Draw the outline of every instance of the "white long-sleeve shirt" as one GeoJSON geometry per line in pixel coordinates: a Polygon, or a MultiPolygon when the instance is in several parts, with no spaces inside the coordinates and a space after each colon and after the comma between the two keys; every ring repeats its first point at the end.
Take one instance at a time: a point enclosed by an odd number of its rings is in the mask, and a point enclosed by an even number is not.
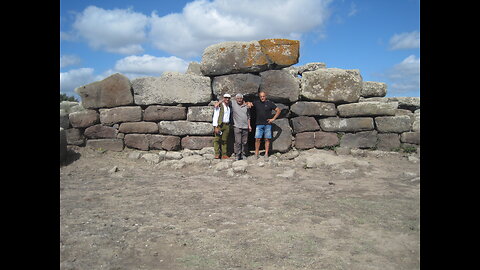
{"type": "MultiPolygon", "coordinates": [[[[222,101],[221,105],[224,108],[223,123],[229,123],[230,119],[230,112],[231,114],[230,106],[226,106],[222,101]]],[[[220,107],[214,109],[213,120],[213,126],[216,127],[218,126],[218,119],[220,112],[220,107]]]]}

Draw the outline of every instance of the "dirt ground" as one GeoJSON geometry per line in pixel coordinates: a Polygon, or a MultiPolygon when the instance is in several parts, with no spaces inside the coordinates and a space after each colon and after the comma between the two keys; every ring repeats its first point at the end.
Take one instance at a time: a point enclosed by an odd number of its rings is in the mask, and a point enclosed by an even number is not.
{"type": "Polygon", "coordinates": [[[333,151],[315,150],[304,151],[295,159],[284,159],[281,155],[272,157],[268,160],[248,158],[247,172],[232,173],[231,161],[207,160],[175,167],[172,162],[151,163],[142,158],[134,159],[130,156],[134,151],[113,152],[77,147],[70,150],[68,161],[60,167],[60,269],[166,269],[173,270],[196,269],[383,269],[420,269],[420,169],[419,154],[337,155],[333,151]],[[223,169],[218,163],[228,163],[223,169]],[[318,160],[307,160],[314,155],[318,160]]]}

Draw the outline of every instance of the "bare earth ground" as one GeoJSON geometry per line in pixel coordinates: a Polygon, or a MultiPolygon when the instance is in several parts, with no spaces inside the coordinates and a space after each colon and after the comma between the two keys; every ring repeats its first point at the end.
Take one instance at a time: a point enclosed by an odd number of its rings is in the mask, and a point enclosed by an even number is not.
{"type": "Polygon", "coordinates": [[[69,163],[60,167],[60,269],[308,269],[420,269],[420,178],[419,154],[383,154],[379,156],[337,155],[333,151],[315,150],[303,151],[295,161],[272,157],[266,162],[249,157],[247,172],[228,176],[227,169],[215,171],[215,165],[233,161],[206,160],[175,169],[163,161],[157,164],[141,159],[127,158],[132,151],[108,152],[84,148],[74,148],[69,163]],[[306,165],[305,157],[317,155],[322,161],[313,166],[306,165]]]}

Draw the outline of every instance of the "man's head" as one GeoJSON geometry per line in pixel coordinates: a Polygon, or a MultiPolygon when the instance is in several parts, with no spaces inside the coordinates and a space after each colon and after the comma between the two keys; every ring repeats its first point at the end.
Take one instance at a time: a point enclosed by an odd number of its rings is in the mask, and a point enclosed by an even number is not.
{"type": "Polygon", "coordinates": [[[235,97],[235,98],[237,102],[237,104],[242,105],[244,101],[243,96],[242,94],[238,93],[235,97]]]}
{"type": "Polygon", "coordinates": [[[226,105],[227,104],[230,102],[231,96],[230,94],[224,94],[223,97],[223,101],[226,105]]]}
{"type": "Polygon", "coordinates": [[[267,98],[267,96],[266,92],[262,91],[260,91],[259,94],[258,93],[261,102],[265,102],[267,98]]]}

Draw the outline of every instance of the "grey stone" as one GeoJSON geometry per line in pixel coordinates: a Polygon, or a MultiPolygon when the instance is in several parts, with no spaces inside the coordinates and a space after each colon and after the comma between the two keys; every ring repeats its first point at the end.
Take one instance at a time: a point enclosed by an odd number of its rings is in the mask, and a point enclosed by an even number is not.
{"type": "Polygon", "coordinates": [[[287,118],[283,118],[281,119],[276,119],[272,124],[272,136],[271,147],[273,151],[277,151],[283,153],[288,151],[291,149],[293,136],[292,135],[292,130],[290,126],[287,118]]]}
{"type": "Polygon", "coordinates": [[[373,130],[374,131],[366,131],[354,133],[348,133],[343,135],[340,141],[340,146],[342,147],[353,148],[372,148],[376,147],[377,141],[377,131],[373,130]]]}
{"type": "Polygon", "coordinates": [[[159,125],[159,133],[162,134],[181,136],[190,135],[213,135],[213,126],[211,123],[201,122],[192,122],[180,120],[181,121],[160,121],[158,125],[159,125]]]}
{"type": "Polygon", "coordinates": [[[173,151],[180,150],[181,146],[181,141],[180,137],[176,136],[165,135],[161,135],[151,134],[149,138],[149,148],[152,149],[161,149],[169,151],[173,151]]]}
{"type": "Polygon", "coordinates": [[[208,137],[204,136],[186,136],[181,139],[181,145],[183,149],[199,150],[204,148],[211,147],[213,144],[213,137],[211,136],[208,137]]]}
{"type": "Polygon", "coordinates": [[[363,81],[362,85],[361,96],[364,97],[383,97],[386,95],[387,91],[387,84],[379,82],[367,81],[363,81]]]}
{"type": "Polygon", "coordinates": [[[339,139],[336,133],[329,132],[317,131],[318,132],[314,132],[315,148],[322,148],[335,146],[339,144],[339,139]]]}
{"type": "Polygon", "coordinates": [[[101,149],[119,152],[123,150],[124,146],[123,140],[119,139],[94,139],[90,140],[87,140],[86,144],[86,148],[87,147],[95,149],[101,149]]]}
{"type": "Polygon", "coordinates": [[[248,162],[245,160],[240,160],[232,162],[232,168],[234,173],[245,173],[247,170],[248,166],[248,162]]]}
{"type": "Polygon", "coordinates": [[[112,127],[106,126],[99,124],[88,127],[84,131],[84,136],[88,138],[94,139],[107,138],[116,138],[118,131],[117,129],[112,127]]]}
{"type": "Polygon", "coordinates": [[[72,108],[79,106],[80,106],[80,104],[79,102],[69,101],[64,101],[60,102],[60,110],[63,110],[68,114],[72,112],[72,108]]]}
{"type": "Polygon", "coordinates": [[[419,132],[420,132],[420,109],[418,109],[414,111],[412,127],[412,131],[419,132]]]}
{"type": "Polygon", "coordinates": [[[124,142],[126,147],[142,150],[147,151],[149,150],[149,138],[148,134],[126,134],[124,138],[124,142]]]}
{"type": "Polygon", "coordinates": [[[292,104],[290,108],[291,112],[297,114],[295,115],[314,116],[336,116],[337,114],[337,110],[334,103],[318,102],[299,101],[293,104],[292,104]]]}
{"type": "Polygon", "coordinates": [[[72,127],[77,128],[85,128],[93,125],[99,123],[99,114],[94,110],[82,110],[84,111],[73,112],[69,114],[69,120],[71,124],[72,127]]]}
{"type": "Polygon", "coordinates": [[[213,117],[214,107],[212,106],[190,106],[192,107],[188,107],[187,117],[187,121],[200,122],[211,122],[213,117]]]}
{"type": "Polygon", "coordinates": [[[400,147],[401,144],[400,141],[399,135],[395,133],[379,133],[378,136],[377,149],[389,151],[400,147]]]}
{"type": "Polygon", "coordinates": [[[295,136],[295,140],[294,145],[296,149],[310,149],[315,147],[315,133],[313,132],[304,132],[300,133],[297,133],[295,136]]]}
{"type": "Polygon", "coordinates": [[[124,122],[126,123],[121,123],[119,127],[119,132],[124,133],[158,133],[158,124],[153,122],[124,122]]]}
{"type": "Polygon", "coordinates": [[[165,72],[159,77],[143,77],[132,80],[132,85],[135,104],[140,105],[146,105],[159,104],[163,105],[184,104],[208,104],[211,100],[212,93],[210,83],[210,78],[208,77],[189,74],[184,74],[177,72],[165,72]]]}
{"type": "Polygon", "coordinates": [[[196,75],[203,76],[200,69],[200,63],[196,62],[190,62],[185,73],[187,74],[191,74],[196,75]]]}
{"type": "Polygon", "coordinates": [[[337,107],[339,116],[344,117],[367,116],[394,116],[398,105],[398,103],[393,103],[371,102],[363,102],[359,103],[354,103],[339,105],[337,107]]]}
{"type": "Polygon", "coordinates": [[[186,114],[187,107],[173,106],[152,105],[145,108],[143,116],[143,120],[148,121],[159,121],[170,120],[168,121],[175,120],[183,120],[187,119],[186,114]]]}
{"type": "Polygon", "coordinates": [[[83,133],[81,129],[74,128],[70,128],[70,129],[65,130],[66,134],[67,144],[72,145],[83,145],[85,142],[85,137],[84,139],[83,133]]]}
{"type": "Polygon", "coordinates": [[[237,94],[240,93],[244,95],[256,95],[258,92],[260,86],[261,78],[260,76],[248,73],[246,74],[233,74],[218,76],[214,77],[212,81],[212,86],[213,94],[216,96],[217,100],[221,100],[223,94],[228,93],[233,97],[237,94]]]}
{"type": "Polygon", "coordinates": [[[126,122],[137,122],[142,120],[142,110],[140,106],[127,106],[123,107],[119,107],[108,109],[99,109],[100,115],[100,122],[105,125],[112,125],[117,123],[126,122]]]}
{"type": "Polygon", "coordinates": [[[380,116],[375,118],[375,123],[378,131],[382,133],[400,133],[408,131],[412,130],[411,129],[412,123],[410,117],[406,115],[402,115],[400,116],[380,116]]]}
{"type": "Polygon", "coordinates": [[[373,118],[367,117],[344,118],[334,117],[328,117],[330,118],[319,119],[320,126],[323,131],[338,132],[353,132],[370,130],[374,130],[374,122],[373,118]]]}
{"type": "Polygon", "coordinates": [[[400,140],[402,143],[406,143],[420,145],[420,132],[418,131],[414,132],[405,132],[400,135],[400,140]]]}
{"type": "Polygon", "coordinates": [[[60,127],[65,128],[63,129],[68,129],[70,127],[69,114],[64,109],[60,109],[60,127]]]}
{"type": "Polygon", "coordinates": [[[60,162],[62,162],[66,159],[67,153],[67,141],[66,134],[65,130],[61,127],[60,128],[60,162]]]}
{"type": "Polygon", "coordinates": [[[158,154],[150,153],[144,153],[141,157],[141,158],[146,160],[148,163],[152,164],[156,164],[160,162],[160,156],[158,154]]]}
{"type": "Polygon", "coordinates": [[[310,71],[302,73],[302,80],[300,94],[303,99],[338,103],[346,103],[357,102],[360,97],[362,86],[362,78],[358,69],[351,70],[347,70],[335,68],[326,68],[324,69],[318,69],[314,71],[310,71]]]}
{"type": "Polygon", "coordinates": [[[269,99],[275,102],[294,102],[298,100],[300,89],[300,87],[296,79],[290,75],[287,71],[283,70],[269,70],[260,73],[261,81],[259,91],[265,91],[267,94],[269,99]]]}
{"type": "Polygon", "coordinates": [[[108,108],[113,107],[133,104],[133,97],[131,88],[131,84],[128,78],[123,75],[116,73],[100,81],[95,82],[76,88],[75,91],[82,99],[82,104],[83,108],[87,109],[108,108]]]}
{"type": "Polygon", "coordinates": [[[318,123],[315,119],[314,117],[306,116],[299,116],[297,117],[291,118],[291,121],[294,133],[299,133],[309,131],[315,131],[320,129],[320,127],[318,123]]]}

